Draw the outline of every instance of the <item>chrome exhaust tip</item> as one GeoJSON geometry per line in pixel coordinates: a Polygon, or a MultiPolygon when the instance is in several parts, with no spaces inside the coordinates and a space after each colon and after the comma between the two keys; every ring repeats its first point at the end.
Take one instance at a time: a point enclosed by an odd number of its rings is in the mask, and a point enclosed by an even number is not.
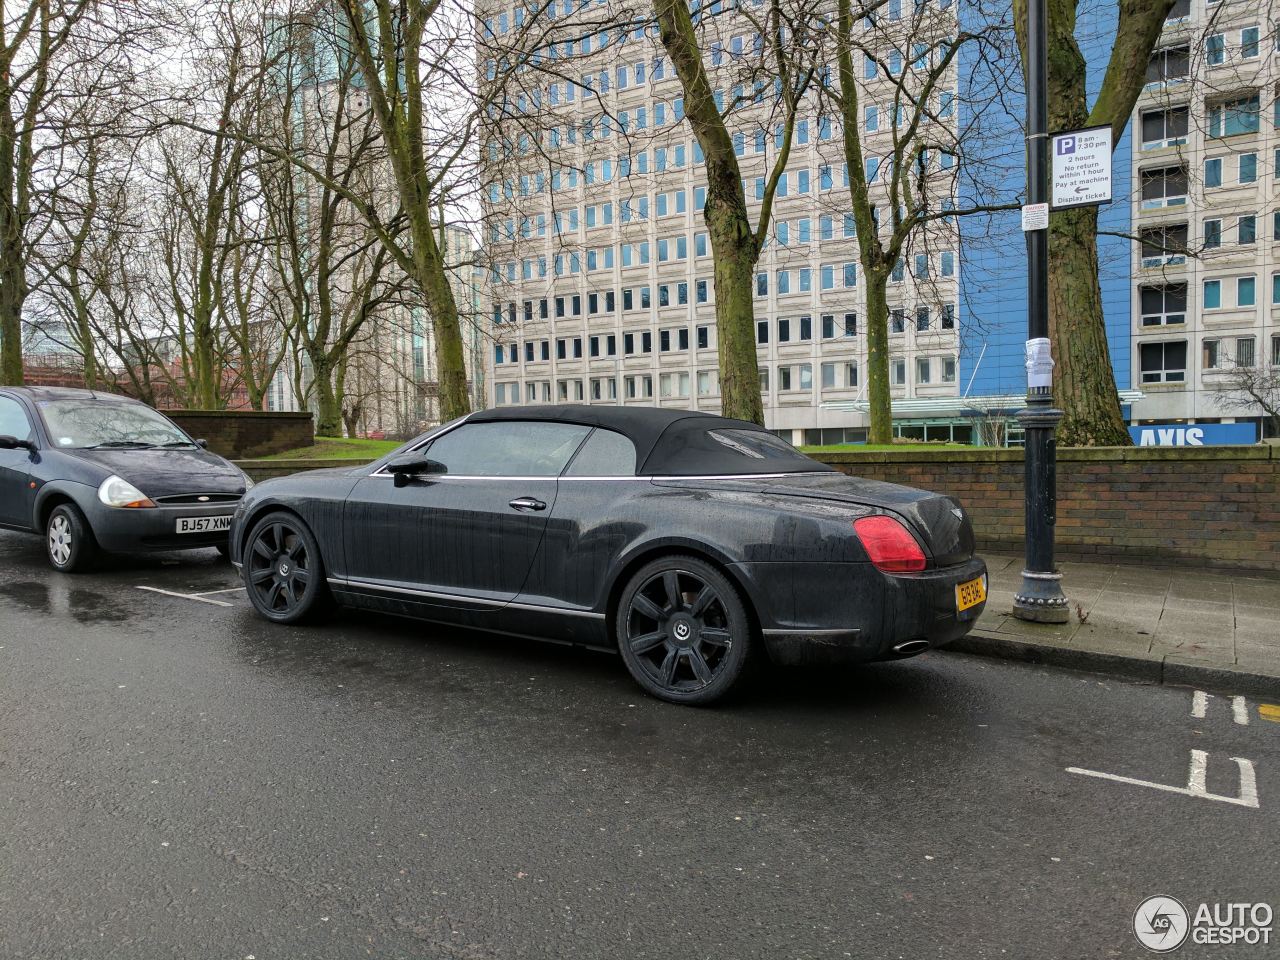
{"type": "Polygon", "coordinates": [[[922,639],[912,639],[896,645],[892,648],[895,653],[901,656],[908,656],[917,654],[922,652],[929,648],[929,641],[922,639]]]}

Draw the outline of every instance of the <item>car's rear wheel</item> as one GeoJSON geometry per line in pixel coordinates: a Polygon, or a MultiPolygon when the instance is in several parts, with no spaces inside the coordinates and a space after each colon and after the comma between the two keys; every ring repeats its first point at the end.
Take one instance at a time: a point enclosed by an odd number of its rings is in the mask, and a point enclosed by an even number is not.
{"type": "Polygon", "coordinates": [[[49,515],[46,525],[46,545],[48,559],[53,568],[61,572],[74,573],[84,572],[92,566],[98,552],[97,545],[88,522],[78,507],[71,503],[63,503],[54,508],[49,515]]]}
{"type": "Polygon", "coordinates": [[[741,678],[752,653],[752,629],[750,619],[738,592],[723,574],[707,563],[691,556],[670,556],[648,563],[631,578],[620,599],[616,620],[617,641],[624,660],[634,679],[648,692],[664,700],[691,705],[708,704],[727,694],[741,678]]]}
{"type": "Polygon", "coordinates": [[[246,542],[243,560],[243,574],[248,595],[256,611],[268,620],[288,624],[302,622],[319,611],[327,597],[322,561],[317,543],[306,525],[297,517],[289,513],[277,512],[266,516],[254,526],[246,542]]]}

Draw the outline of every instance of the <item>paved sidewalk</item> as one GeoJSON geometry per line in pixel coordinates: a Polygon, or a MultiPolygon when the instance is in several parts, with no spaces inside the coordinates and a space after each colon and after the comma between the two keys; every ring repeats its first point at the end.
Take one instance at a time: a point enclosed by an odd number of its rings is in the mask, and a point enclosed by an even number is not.
{"type": "Polygon", "coordinates": [[[952,648],[966,651],[1128,675],[1158,682],[1214,686],[1238,692],[1280,694],[1280,579],[1218,570],[1065,561],[1060,564],[1071,611],[1070,623],[1062,625],[1029,624],[1011,616],[1012,595],[1021,582],[1022,558],[989,555],[989,602],[973,633],[952,648]]]}

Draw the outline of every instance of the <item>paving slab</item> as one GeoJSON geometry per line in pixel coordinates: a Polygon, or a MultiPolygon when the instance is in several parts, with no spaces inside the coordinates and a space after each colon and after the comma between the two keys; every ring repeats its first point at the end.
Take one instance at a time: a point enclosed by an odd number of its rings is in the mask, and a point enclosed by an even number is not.
{"type": "Polygon", "coordinates": [[[989,558],[989,603],[971,635],[954,646],[965,651],[1121,675],[1163,683],[1194,683],[1202,688],[1280,697],[1280,579],[1189,567],[1170,568],[1073,561],[1062,564],[1064,590],[1069,598],[1071,617],[1067,624],[1049,625],[1023,622],[1012,615],[1012,595],[1020,585],[1021,559],[1001,556],[989,558]]]}

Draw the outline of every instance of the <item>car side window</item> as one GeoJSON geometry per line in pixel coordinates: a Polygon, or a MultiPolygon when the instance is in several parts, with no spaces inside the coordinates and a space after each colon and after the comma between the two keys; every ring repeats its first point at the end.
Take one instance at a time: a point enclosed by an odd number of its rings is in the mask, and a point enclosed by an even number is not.
{"type": "Polygon", "coordinates": [[[12,436],[19,440],[31,440],[33,431],[30,422],[21,404],[9,397],[0,397],[0,435],[7,436],[12,436]]]}
{"type": "Polygon", "coordinates": [[[596,428],[565,471],[565,477],[635,476],[636,452],[633,442],[628,438],[614,431],[596,428]]]}
{"type": "Polygon", "coordinates": [[[425,450],[426,456],[445,465],[448,475],[474,476],[557,477],[590,431],[591,427],[540,421],[502,421],[465,424],[432,441],[425,450]]]}

